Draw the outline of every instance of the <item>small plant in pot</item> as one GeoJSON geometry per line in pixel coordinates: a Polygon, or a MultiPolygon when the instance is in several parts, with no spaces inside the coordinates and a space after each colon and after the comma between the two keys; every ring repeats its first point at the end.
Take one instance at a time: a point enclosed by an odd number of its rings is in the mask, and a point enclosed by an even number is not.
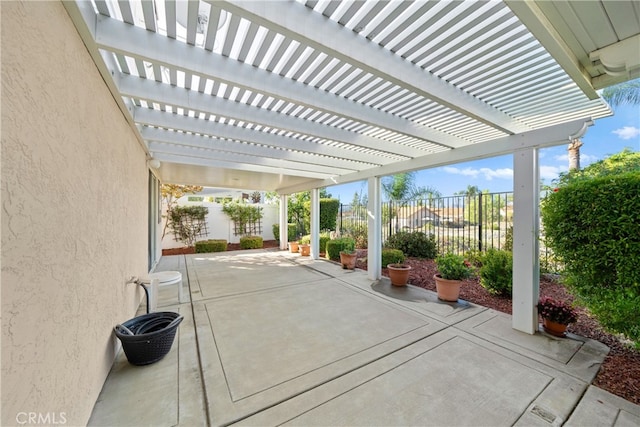
{"type": "Polygon", "coordinates": [[[463,256],[451,253],[447,253],[436,258],[436,263],[439,273],[434,276],[438,297],[441,300],[449,302],[457,302],[459,297],[460,287],[463,280],[471,276],[473,272],[472,266],[465,260],[463,256]]]}
{"type": "Polygon", "coordinates": [[[549,334],[560,337],[564,337],[568,325],[577,321],[577,311],[567,302],[556,300],[550,297],[541,297],[537,305],[538,311],[543,320],[543,329],[549,334]]]}
{"type": "Polygon", "coordinates": [[[343,269],[347,269],[354,270],[356,263],[356,253],[354,249],[345,249],[340,252],[340,262],[343,268],[343,269]]]}
{"type": "Polygon", "coordinates": [[[382,254],[383,265],[386,265],[391,283],[395,286],[404,286],[408,283],[409,273],[411,269],[410,265],[404,263],[405,257],[402,251],[395,249],[390,249],[383,249],[382,254]]]}

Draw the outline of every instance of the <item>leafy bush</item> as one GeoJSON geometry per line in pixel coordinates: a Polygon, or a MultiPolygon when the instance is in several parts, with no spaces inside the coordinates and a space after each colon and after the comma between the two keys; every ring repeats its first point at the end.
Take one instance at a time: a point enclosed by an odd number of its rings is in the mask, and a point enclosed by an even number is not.
{"type": "Polygon", "coordinates": [[[243,249],[255,249],[262,248],[263,246],[263,238],[260,236],[242,236],[240,239],[240,248],[243,249]]]}
{"type": "Polygon", "coordinates": [[[195,252],[198,253],[221,252],[226,251],[227,247],[227,241],[223,239],[209,239],[211,240],[200,241],[195,243],[195,252]]]}
{"type": "Polygon", "coordinates": [[[364,249],[368,249],[368,230],[366,226],[360,227],[353,227],[346,232],[348,236],[353,238],[355,240],[355,244],[356,248],[364,249]]]}
{"type": "Polygon", "coordinates": [[[640,271],[637,264],[640,257],[640,196],[640,153],[622,153],[589,166],[581,174],[569,174],[561,178],[562,186],[547,196],[542,205],[543,223],[547,243],[556,255],[563,260],[565,267],[565,281],[580,303],[586,306],[604,327],[611,331],[624,334],[640,347],[640,271]]]}
{"type": "Polygon", "coordinates": [[[381,253],[382,261],[382,267],[385,267],[389,264],[403,263],[405,260],[405,256],[401,250],[395,249],[386,248],[382,250],[382,255],[381,253]]]}
{"type": "Polygon", "coordinates": [[[326,244],[326,258],[331,260],[338,261],[340,258],[340,251],[348,250],[352,252],[355,248],[355,242],[352,238],[346,237],[330,240],[326,244]]]}
{"type": "Polygon", "coordinates": [[[471,266],[462,255],[458,255],[449,252],[436,258],[436,263],[438,272],[443,279],[452,280],[462,280],[471,276],[473,272],[473,268],[471,266]]]}
{"type": "Polygon", "coordinates": [[[319,230],[336,230],[336,225],[337,216],[339,209],[340,201],[337,199],[320,199],[319,202],[320,207],[319,218],[319,230]]]}
{"type": "MultiPolygon", "coordinates": [[[[331,240],[329,233],[320,233],[319,238],[319,252],[326,252],[326,248],[327,242],[331,240]]],[[[309,235],[305,235],[300,238],[299,243],[302,244],[310,244],[311,242],[311,236],[309,235]]]]}
{"type": "Polygon", "coordinates": [[[513,269],[512,252],[494,249],[489,249],[484,255],[481,260],[482,264],[479,271],[480,279],[480,283],[490,294],[497,295],[511,296],[512,292],[512,281],[513,269]]]}
{"type": "Polygon", "coordinates": [[[437,255],[437,243],[433,234],[427,234],[423,232],[402,232],[389,236],[385,245],[387,248],[401,250],[407,257],[412,257],[428,259],[434,259],[437,255]]]}
{"type": "Polygon", "coordinates": [[[511,225],[506,229],[505,236],[504,250],[509,251],[513,251],[513,225],[511,225]]]}
{"type": "Polygon", "coordinates": [[[208,213],[208,208],[201,206],[174,206],[168,213],[168,223],[170,228],[174,235],[176,240],[184,242],[186,246],[194,246],[196,237],[205,235],[205,218],[208,213]]]}
{"type": "Polygon", "coordinates": [[[234,235],[248,236],[252,231],[257,229],[257,225],[263,217],[262,208],[254,205],[249,205],[242,201],[235,201],[224,203],[222,210],[235,224],[234,235]]]}
{"type": "MultiPolygon", "coordinates": [[[[289,223],[288,226],[288,241],[294,241],[296,237],[295,235],[296,233],[296,224],[293,224],[289,223]]],[[[276,241],[279,241],[280,237],[279,232],[280,234],[280,229],[279,224],[273,224],[272,227],[273,234],[276,241]]]]}

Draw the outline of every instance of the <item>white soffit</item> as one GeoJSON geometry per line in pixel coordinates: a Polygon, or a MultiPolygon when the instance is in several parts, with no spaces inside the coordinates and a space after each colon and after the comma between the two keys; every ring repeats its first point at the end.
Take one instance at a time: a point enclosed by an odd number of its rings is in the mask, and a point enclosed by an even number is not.
{"type": "Polygon", "coordinates": [[[510,137],[528,134],[580,119],[595,119],[612,114],[607,105],[584,90],[586,76],[580,82],[528,29],[503,1],[198,1],[96,1],[63,3],[111,90],[149,154],[163,163],[159,170],[162,180],[219,187],[270,190],[302,189],[333,182],[346,182],[430,163],[429,156],[437,156],[438,163],[455,151],[472,153],[472,158],[487,157],[503,151],[510,137]]]}

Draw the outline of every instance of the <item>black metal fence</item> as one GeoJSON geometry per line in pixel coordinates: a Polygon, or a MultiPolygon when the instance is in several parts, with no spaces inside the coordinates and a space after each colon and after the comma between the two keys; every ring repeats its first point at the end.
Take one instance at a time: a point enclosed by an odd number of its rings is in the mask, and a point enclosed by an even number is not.
{"type": "MultiPolygon", "coordinates": [[[[441,252],[449,251],[462,254],[470,250],[485,251],[490,248],[512,250],[513,192],[508,192],[453,196],[402,202],[386,202],[382,204],[382,237],[383,245],[389,236],[399,232],[408,232],[421,231],[434,234],[441,252]]],[[[341,204],[338,215],[337,226],[342,234],[348,234],[354,236],[357,242],[366,242],[367,228],[367,206],[341,204]]],[[[541,240],[541,263],[544,271],[558,271],[552,255],[541,240]]]]}

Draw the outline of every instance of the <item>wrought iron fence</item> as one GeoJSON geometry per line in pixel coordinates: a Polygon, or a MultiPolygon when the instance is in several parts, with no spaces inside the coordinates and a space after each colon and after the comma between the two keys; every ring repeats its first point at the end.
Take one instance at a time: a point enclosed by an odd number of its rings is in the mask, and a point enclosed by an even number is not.
{"type": "MultiPolygon", "coordinates": [[[[392,235],[399,232],[409,232],[420,231],[434,234],[441,252],[450,251],[459,254],[472,250],[485,251],[490,248],[512,250],[513,192],[501,192],[499,193],[485,193],[474,195],[462,195],[401,202],[386,202],[382,204],[382,239],[383,243],[392,235]]],[[[367,228],[367,206],[342,204],[338,212],[337,226],[341,233],[352,235],[358,240],[366,242],[367,228]]],[[[540,249],[541,265],[544,271],[557,272],[558,264],[541,237],[540,249]]],[[[547,194],[541,194],[542,199],[547,194]]]]}

